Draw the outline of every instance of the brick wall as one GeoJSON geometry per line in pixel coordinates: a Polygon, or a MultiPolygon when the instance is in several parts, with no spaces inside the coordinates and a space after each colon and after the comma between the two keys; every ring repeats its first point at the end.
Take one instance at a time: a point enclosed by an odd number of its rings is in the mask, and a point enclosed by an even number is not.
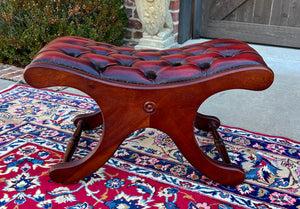
{"type": "MultiPolygon", "coordinates": [[[[126,13],[129,20],[126,33],[124,40],[133,44],[136,44],[142,36],[143,32],[142,25],[138,17],[135,4],[135,0],[124,0],[124,5],[126,9],[126,13]]],[[[179,16],[180,0],[171,0],[170,2],[170,6],[169,10],[171,13],[173,20],[173,28],[176,42],[177,41],[178,35],[179,16]]]]}

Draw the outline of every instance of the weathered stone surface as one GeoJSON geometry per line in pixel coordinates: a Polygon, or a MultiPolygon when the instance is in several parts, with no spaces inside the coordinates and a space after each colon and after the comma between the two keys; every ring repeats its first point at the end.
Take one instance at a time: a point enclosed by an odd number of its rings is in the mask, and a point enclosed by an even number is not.
{"type": "Polygon", "coordinates": [[[154,49],[165,49],[169,48],[176,47],[175,38],[173,32],[173,23],[171,14],[169,10],[170,0],[135,0],[138,16],[142,23],[144,31],[142,40],[140,38],[139,44],[134,48],[139,49],[149,48],[154,49]]]}

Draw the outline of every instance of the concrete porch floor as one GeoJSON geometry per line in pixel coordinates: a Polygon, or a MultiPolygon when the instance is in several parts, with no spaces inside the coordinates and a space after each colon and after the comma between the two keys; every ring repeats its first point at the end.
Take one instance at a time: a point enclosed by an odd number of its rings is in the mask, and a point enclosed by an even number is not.
{"type": "MultiPolygon", "coordinates": [[[[295,49],[262,45],[250,44],[262,56],[269,67],[274,71],[275,77],[274,81],[271,87],[266,90],[262,91],[236,90],[231,90],[215,94],[204,102],[198,110],[202,113],[217,116],[223,125],[234,126],[246,129],[255,132],[263,133],[269,135],[283,136],[300,142],[300,49],[295,49]]],[[[208,41],[204,39],[198,40],[190,40],[183,44],[185,45],[197,42],[208,41]]]]}
{"type": "MultiPolygon", "coordinates": [[[[252,44],[250,45],[260,53],[269,67],[275,72],[275,78],[274,82],[270,88],[266,90],[257,92],[245,90],[231,90],[219,93],[214,95],[204,102],[199,109],[199,112],[210,115],[216,116],[220,119],[222,124],[230,126],[242,128],[254,132],[270,135],[286,137],[300,142],[300,49],[296,49],[252,44]]],[[[6,89],[17,82],[4,79],[0,77],[0,90],[6,89]]],[[[81,94],[83,93],[75,89],[65,88],[63,91],[75,94],[81,94]]],[[[206,41],[206,39],[201,39],[197,40],[190,40],[183,44],[184,45],[206,41]]]]}

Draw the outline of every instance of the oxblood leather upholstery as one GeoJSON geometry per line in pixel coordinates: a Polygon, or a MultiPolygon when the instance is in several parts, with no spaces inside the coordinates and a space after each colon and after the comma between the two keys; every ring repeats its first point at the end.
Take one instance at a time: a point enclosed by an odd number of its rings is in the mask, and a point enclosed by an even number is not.
{"type": "Polygon", "coordinates": [[[129,83],[151,85],[187,81],[208,76],[220,72],[250,66],[267,67],[259,54],[245,43],[237,40],[227,39],[219,39],[210,41],[203,43],[199,43],[179,48],[163,50],[136,50],[129,48],[119,47],[104,43],[96,42],[85,38],[77,37],[64,37],[58,38],[51,42],[40,51],[31,63],[44,63],[58,65],[80,71],[95,76],[100,79],[106,79],[129,83]]]}

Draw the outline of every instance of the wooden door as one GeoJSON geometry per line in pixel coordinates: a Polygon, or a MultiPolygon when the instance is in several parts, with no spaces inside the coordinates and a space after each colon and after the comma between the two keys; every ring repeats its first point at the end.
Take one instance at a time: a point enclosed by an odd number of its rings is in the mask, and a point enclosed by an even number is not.
{"type": "Polygon", "coordinates": [[[300,48],[300,0],[202,0],[201,23],[201,29],[200,33],[202,37],[215,38],[233,38],[248,42],[276,45],[300,48]]]}
{"type": "Polygon", "coordinates": [[[180,3],[179,25],[178,30],[179,30],[178,39],[178,43],[183,43],[189,39],[192,38],[200,38],[201,12],[201,1],[203,0],[181,0],[180,3]]]}

